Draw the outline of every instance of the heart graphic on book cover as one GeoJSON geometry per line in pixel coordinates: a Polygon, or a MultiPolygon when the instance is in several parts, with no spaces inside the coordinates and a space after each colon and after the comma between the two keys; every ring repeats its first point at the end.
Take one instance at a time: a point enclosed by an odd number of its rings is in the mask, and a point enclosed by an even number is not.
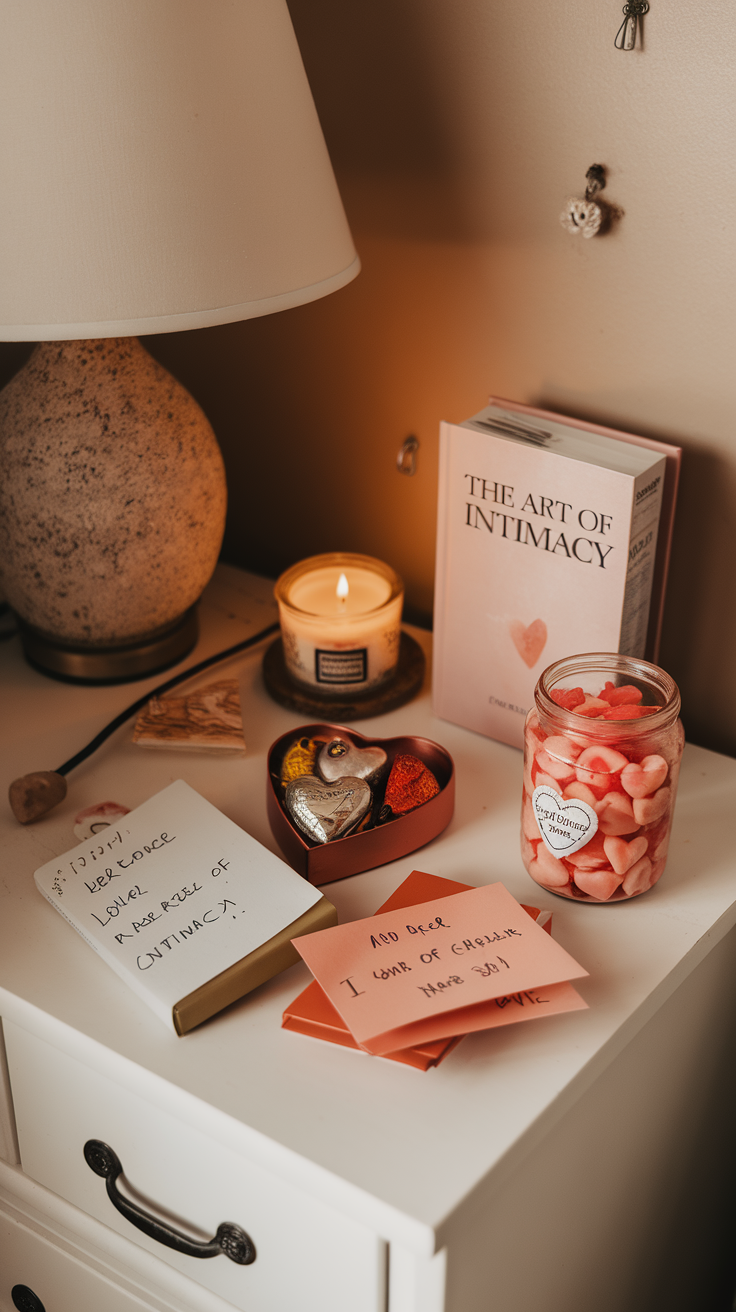
{"type": "Polygon", "coordinates": [[[517,651],[527,666],[531,669],[539,659],[547,641],[547,625],[540,619],[536,619],[529,626],[525,626],[521,620],[511,620],[508,625],[508,630],[517,651]]]}
{"type": "Polygon", "coordinates": [[[594,836],[598,828],[598,817],[592,806],[579,799],[564,800],[550,785],[540,785],[533,792],[532,801],[533,810],[541,836],[548,851],[555,857],[569,856],[584,847],[594,836]]]}

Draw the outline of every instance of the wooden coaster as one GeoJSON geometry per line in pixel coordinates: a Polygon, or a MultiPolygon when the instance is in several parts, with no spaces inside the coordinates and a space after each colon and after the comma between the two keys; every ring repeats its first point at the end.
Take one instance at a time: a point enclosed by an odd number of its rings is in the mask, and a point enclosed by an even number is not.
{"type": "Polygon", "coordinates": [[[349,721],[371,718],[395,709],[411,700],[422,687],[425,670],[425,658],[421,647],[410,635],[402,631],[397,669],[393,678],[371,692],[348,699],[344,693],[339,696],[315,696],[295,683],[288,672],[284,659],[282,641],[280,637],[269,646],[263,658],[263,676],[266,689],[274,700],[289,709],[308,715],[317,715],[337,721],[349,721]]]}

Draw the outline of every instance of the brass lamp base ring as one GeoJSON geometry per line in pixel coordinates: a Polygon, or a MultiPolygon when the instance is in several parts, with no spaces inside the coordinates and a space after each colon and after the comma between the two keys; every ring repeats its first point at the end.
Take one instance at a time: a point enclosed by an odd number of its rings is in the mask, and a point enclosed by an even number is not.
{"type": "Polygon", "coordinates": [[[75,646],[56,641],[34,629],[18,617],[18,627],[26,659],[34,668],[60,681],[90,685],[107,685],[135,681],[166,669],[183,659],[195,646],[198,636],[198,623],[196,607],[191,607],[163,632],[131,644],[104,647],[75,646]]]}

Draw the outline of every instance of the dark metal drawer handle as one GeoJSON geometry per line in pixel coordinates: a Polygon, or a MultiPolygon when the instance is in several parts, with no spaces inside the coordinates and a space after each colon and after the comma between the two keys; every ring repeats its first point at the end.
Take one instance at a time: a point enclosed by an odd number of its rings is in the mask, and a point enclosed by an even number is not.
{"type": "Polygon", "coordinates": [[[14,1305],[18,1312],[46,1312],[42,1302],[35,1292],[25,1285],[18,1284],[13,1287],[11,1291],[11,1297],[14,1305]]]}
{"type": "Polygon", "coordinates": [[[114,1207],[131,1223],[151,1238],[181,1253],[198,1258],[211,1258],[223,1253],[237,1264],[248,1265],[255,1261],[256,1251],[250,1236],[237,1224],[226,1222],[220,1224],[213,1239],[199,1242],[191,1239],[145,1211],[126,1198],[118,1191],[116,1182],[123,1172],[122,1164],[113,1149],[103,1142],[89,1139],[84,1146],[84,1156],[89,1167],[98,1175],[105,1179],[107,1193],[114,1207]]]}

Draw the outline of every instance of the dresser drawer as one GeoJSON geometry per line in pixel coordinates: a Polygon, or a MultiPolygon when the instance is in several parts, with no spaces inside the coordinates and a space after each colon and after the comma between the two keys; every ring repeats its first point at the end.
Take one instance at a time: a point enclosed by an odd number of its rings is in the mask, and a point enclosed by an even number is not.
{"type": "Polygon", "coordinates": [[[5,1037],[23,1172],[246,1312],[348,1312],[382,1312],[385,1306],[385,1251],[383,1243],[366,1228],[342,1216],[202,1133],[15,1025],[5,1023],[5,1037]],[[179,1253],[141,1232],[116,1210],[106,1191],[106,1183],[86,1163],[83,1146],[92,1139],[111,1146],[124,1168],[119,1190],[139,1206],[196,1241],[212,1239],[222,1222],[233,1222],[248,1232],[257,1255],[251,1265],[238,1265],[223,1254],[205,1258],[179,1253]]]}
{"type": "MultiPolygon", "coordinates": [[[[109,1281],[31,1228],[0,1212],[0,1312],[17,1312],[12,1296],[13,1288],[20,1286],[36,1295],[46,1312],[142,1312],[148,1305],[109,1281]]],[[[22,1306],[33,1307],[33,1300],[26,1294],[18,1299],[22,1306]]]]}

